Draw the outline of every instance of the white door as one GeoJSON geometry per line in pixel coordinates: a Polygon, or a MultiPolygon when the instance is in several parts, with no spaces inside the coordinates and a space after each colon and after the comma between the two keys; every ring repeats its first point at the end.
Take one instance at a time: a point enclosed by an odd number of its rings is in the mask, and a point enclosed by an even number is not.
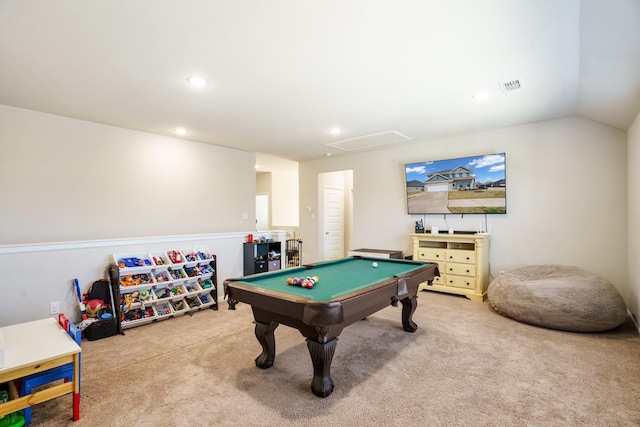
{"type": "Polygon", "coordinates": [[[259,231],[265,230],[269,230],[269,199],[268,194],[260,194],[256,196],[256,230],[259,231]]]}
{"type": "Polygon", "coordinates": [[[324,208],[323,212],[324,224],[324,260],[338,259],[344,257],[344,211],[343,192],[342,188],[334,187],[324,187],[323,195],[324,199],[324,208]]]}

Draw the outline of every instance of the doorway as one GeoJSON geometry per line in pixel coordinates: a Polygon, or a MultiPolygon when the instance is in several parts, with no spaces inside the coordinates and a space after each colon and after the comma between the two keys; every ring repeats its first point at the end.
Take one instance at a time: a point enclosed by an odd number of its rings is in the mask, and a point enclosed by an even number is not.
{"type": "Polygon", "coordinates": [[[351,244],[352,228],[352,194],[353,170],[345,170],[318,174],[318,199],[319,210],[322,214],[319,223],[318,231],[319,255],[322,255],[322,260],[338,259],[344,257],[351,244]]]}

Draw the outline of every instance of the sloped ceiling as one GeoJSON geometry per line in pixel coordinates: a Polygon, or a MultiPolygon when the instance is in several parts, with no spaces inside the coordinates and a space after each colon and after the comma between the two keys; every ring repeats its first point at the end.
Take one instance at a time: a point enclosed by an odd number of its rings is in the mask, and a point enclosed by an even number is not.
{"type": "Polygon", "coordinates": [[[327,152],[342,153],[327,143],[393,131],[417,141],[579,114],[626,131],[640,110],[640,0],[357,0],[139,0],[124,2],[108,0],[74,1],[4,0],[0,1],[0,104],[170,136],[178,126],[190,130],[183,138],[301,161],[322,157],[327,152]],[[197,74],[210,82],[200,90],[189,86],[186,79],[197,74]],[[521,89],[504,93],[498,84],[515,79],[521,83],[521,89]],[[481,104],[471,99],[478,91],[486,91],[491,96],[481,104]],[[330,135],[330,127],[341,127],[343,134],[330,135]]]}

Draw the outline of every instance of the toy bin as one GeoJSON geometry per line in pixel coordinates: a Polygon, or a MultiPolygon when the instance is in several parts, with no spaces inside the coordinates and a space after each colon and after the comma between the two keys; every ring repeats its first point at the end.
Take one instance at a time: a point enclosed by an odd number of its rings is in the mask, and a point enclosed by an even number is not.
{"type": "Polygon", "coordinates": [[[214,272],[213,268],[209,265],[209,263],[204,262],[199,264],[198,264],[197,268],[202,276],[207,278],[211,276],[214,272]]]}
{"type": "Polygon", "coordinates": [[[166,252],[162,251],[157,251],[155,252],[151,252],[150,251],[149,256],[154,266],[163,266],[171,264],[167,255],[166,252]]]}
{"type": "Polygon", "coordinates": [[[174,312],[174,316],[179,316],[184,314],[190,311],[190,308],[184,298],[183,299],[170,301],[171,306],[174,312]]]}
{"type": "Polygon", "coordinates": [[[143,306],[147,307],[156,303],[156,297],[151,288],[145,288],[147,289],[142,289],[138,291],[139,293],[139,299],[143,306]]]}
{"type": "Polygon", "coordinates": [[[171,282],[173,279],[166,268],[162,268],[164,269],[158,269],[152,272],[152,275],[155,282],[158,285],[165,283],[171,282]]]}
{"type": "Polygon", "coordinates": [[[155,307],[157,315],[157,320],[164,320],[172,317],[174,313],[172,307],[170,303],[166,302],[167,303],[156,304],[155,307]]]}
{"type": "Polygon", "coordinates": [[[168,259],[170,264],[175,265],[183,265],[186,261],[184,254],[179,250],[175,249],[177,250],[171,250],[166,252],[168,259]]]}
{"type": "Polygon", "coordinates": [[[192,248],[182,248],[181,251],[184,255],[187,263],[197,263],[203,260],[200,257],[199,253],[192,248]]]}
{"type": "Polygon", "coordinates": [[[172,295],[171,300],[173,300],[177,301],[183,299],[186,295],[188,293],[185,286],[182,284],[175,284],[169,288],[171,292],[172,295]]]}
{"type": "Polygon", "coordinates": [[[198,265],[185,265],[183,269],[188,277],[191,278],[202,276],[202,274],[201,270],[198,265]]]}
{"type": "MultiPolygon", "coordinates": [[[[25,422],[22,410],[17,411],[0,417],[0,427],[19,427],[24,426],[25,422]]],[[[16,399],[18,397],[18,393],[14,381],[9,382],[0,384],[0,404],[16,399]]]]}
{"type": "Polygon", "coordinates": [[[200,307],[201,309],[209,307],[214,304],[215,304],[215,301],[212,296],[209,293],[198,295],[201,303],[200,307]]]}
{"type": "Polygon", "coordinates": [[[201,301],[196,294],[190,296],[186,296],[184,300],[187,305],[188,306],[190,311],[196,311],[200,309],[201,307],[201,301]]]}
{"type": "Polygon", "coordinates": [[[184,286],[187,292],[187,294],[195,294],[200,293],[201,289],[202,290],[197,281],[193,280],[192,281],[188,281],[184,283],[184,286]]]}
{"type": "Polygon", "coordinates": [[[183,268],[181,267],[175,268],[177,267],[170,267],[169,266],[168,271],[171,277],[171,280],[175,283],[181,283],[185,281],[189,278],[183,268]]]}
{"type": "Polygon", "coordinates": [[[120,288],[122,292],[130,292],[142,289],[148,289],[152,287],[155,283],[152,274],[149,272],[145,272],[143,273],[137,273],[127,274],[119,279],[120,288]]]}
{"type": "Polygon", "coordinates": [[[143,306],[142,300],[139,297],[139,291],[134,291],[128,292],[127,289],[125,293],[124,290],[121,295],[121,302],[122,312],[134,309],[142,308],[143,306]]]}
{"type": "Polygon", "coordinates": [[[209,250],[206,246],[198,246],[200,247],[195,247],[194,249],[198,254],[201,260],[209,261],[213,260],[213,256],[209,250]]]}
{"type": "Polygon", "coordinates": [[[156,303],[163,303],[167,302],[172,299],[174,295],[171,291],[170,283],[166,286],[158,287],[152,289],[152,291],[155,297],[156,303]]]}
{"type": "Polygon", "coordinates": [[[202,279],[198,281],[198,284],[201,290],[201,293],[208,293],[213,290],[215,290],[215,286],[212,280],[208,278],[206,279],[202,279]]]}
{"type": "Polygon", "coordinates": [[[150,323],[157,318],[157,313],[154,306],[143,308],[138,308],[132,309],[128,311],[123,311],[123,319],[121,323],[123,329],[148,323],[150,323]]]}
{"type": "Polygon", "coordinates": [[[154,265],[150,258],[148,254],[144,253],[126,253],[124,254],[114,254],[113,256],[115,264],[119,267],[122,273],[134,272],[135,271],[149,271],[154,265]]]}

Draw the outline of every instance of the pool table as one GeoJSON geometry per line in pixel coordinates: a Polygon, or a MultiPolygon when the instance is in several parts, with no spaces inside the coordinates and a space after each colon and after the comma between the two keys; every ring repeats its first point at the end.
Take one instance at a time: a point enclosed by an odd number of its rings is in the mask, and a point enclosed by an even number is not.
{"type": "Polygon", "coordinates": [[[346,258],[226,280],[224,284],[225,296],[232,311],[239,301],[251,305],[255,321],[255,334],[264,351],[255,359],[256,366],[263,369],[272,367],[275,357],[275,344],[274,331],[280,323],[297,329],[305,337],[312,361],[314,373],[311,388],[314,394],[321,397],[330,396],[335,386],[330,374],[330,368],[339,335],[344,328],[390,305],[396,306],[399,300],[402,305],[402,324],[405,331],[414,332],[418,326],[411,320],[417,305],[418,284],[432,281],[439,273],[437,264],[406,260],[371,258],[360,256],[346,258]],[[288,285],[287,278],[317,276],[320,281],[311,289],[288,285]]]}

